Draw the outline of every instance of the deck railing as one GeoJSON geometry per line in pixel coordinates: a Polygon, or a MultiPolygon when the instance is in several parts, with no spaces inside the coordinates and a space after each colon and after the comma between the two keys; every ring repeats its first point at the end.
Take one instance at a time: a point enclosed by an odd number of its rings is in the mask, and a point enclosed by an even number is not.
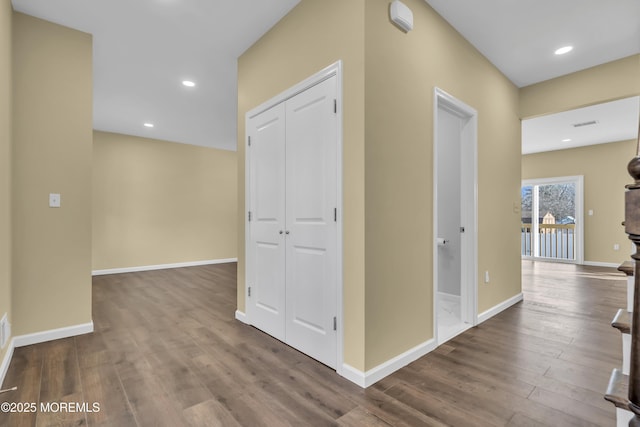
{"type": "Polygon", "coordinates": [[[570,260],[575,260],[575,224],[539,224],[537,236],[533,235],[532,224],[521,224],[521,252],[522,256],[532,256],[557,259],[570,260]],[[537,254],[535,250],[536,244],[538,248],[537,254]]]}

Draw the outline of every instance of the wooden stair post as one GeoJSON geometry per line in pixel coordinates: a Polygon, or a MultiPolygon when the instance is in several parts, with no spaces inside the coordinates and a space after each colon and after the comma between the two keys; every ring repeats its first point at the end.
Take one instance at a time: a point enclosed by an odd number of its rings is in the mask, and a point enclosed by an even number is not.
{"type": "MultiPolygon", "coordinates": [[[[623,262],[617,269],[622,272],[626,275],[627,281],[627,310],[629,313],[633,312],[633,305],[634,283],[634,262],[629,260],[623,262]]],[[[623,221],[623,226],[625,225],[623,221]]]]}
{"type": "MultiPolygon", "coordinates": [[[[634,294],[633,311],[631,325],[631,348],[630,369],[628,391],[629,409],[635,414],[628,426],[640,427],[640,326],[640,282],[640,274],[634,274],[634,294]]],[[[634,180],[633,184],[628,185],[625,195],[625,230],[635,247],[635,252],[631,257],[635,263],[635,271],[640,273],[640,149],[640,129],[639,131],[636,157],[628,163],[628,172],[634,180]]]]}

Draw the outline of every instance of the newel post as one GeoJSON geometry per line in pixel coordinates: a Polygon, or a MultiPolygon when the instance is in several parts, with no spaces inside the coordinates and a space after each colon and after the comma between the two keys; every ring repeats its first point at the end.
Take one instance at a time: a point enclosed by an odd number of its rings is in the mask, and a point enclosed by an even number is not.
{"type": "Polygon", "coordinates": [[[634,180],[633,184],[627,185],[627,190],[625,194],[625,231],[635,246],[635,252],[631,257],[634,261],[634,291],[633,312],[631,328],[631,343],[630,370],[628,392],[629,406],[634,415],[628,426],[640,427],[640,326],[640,291],[640,129],[639,131],[636,157],[631,160],[628,165],[628,172],[634,180]]]}

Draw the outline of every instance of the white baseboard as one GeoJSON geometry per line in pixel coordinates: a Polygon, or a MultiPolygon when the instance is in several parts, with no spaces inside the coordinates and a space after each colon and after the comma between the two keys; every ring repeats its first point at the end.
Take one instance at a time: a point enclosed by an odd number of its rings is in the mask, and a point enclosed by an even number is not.
{"type": "Polygon", "coordinates": [[[441,301],[446,301],[456,303],[460,303],[461,301],[461,296],[443,292],[438,291],[437,293],[438,297],[441,301]]]}
{"type": "Polygon", "coordinates": [[[524,294],[520,293],[516,295],[479,314],[477,324],[479,324],[485,321],[501,312],[523,300],[523,295],[524,294]]]}
{"type": "Polygon", "coordinates": [[[108,269],[96,270],[92,270],[92,276],[98,276],[103,275],[136,272],[148,271],[164,269],[168,269],[197,266],[219,264],[226,263],[237,262],[237,258],[228,258],[226,259],[207,260],[188,262],[176,263],[153,265],[130,267],[108,269]]]}
{"type": "Polygon", "coordinates": [[[616,268],[622,263],[613,263],[603,262],[589,261],[585,261],[584,260],[583,265],[588,266],[603,267],[607,267],[616,268]]]}
{"type": "Polygon", "coordinates": [[[238,310],[236,310],[235,313],[235,318],[240,321],[246,324],[249,324],[245,313],[238,310]]]}
{"type": "Polygon", "coordinates": [[[347,379],[363,388],[369,387],[378,381],[398,370],[421,357],[430,352],[436,348],[436,343],[434,339],[431,339],[365,372],[363,372],[345,363],[343,365],[340,374],[347,379]]]}
{"type": "Polygon", "coordinates": [[[339,374],[348,380],[363,388],[366,388],[365,373],[362,371],[355,368],[350,365],[343,363],[342,370],[338,372],[339,374]]]}
{"type": "Polygon", "coordinates": [[[15,348],[35,344],[80,335],[93,332],[94,328],[93,322],[82,324],[34,333],[25,335],[15,336],[13,339],[13,344],[15,348]]]}
{"type": "Polygon", "coordinates": [[[13,353],[14,349],[14,344],[13,339],[10,339],[8,345],[7,350],[0,366],[0,389],[3,386],[5,377],[9,367],[13,353]]]}

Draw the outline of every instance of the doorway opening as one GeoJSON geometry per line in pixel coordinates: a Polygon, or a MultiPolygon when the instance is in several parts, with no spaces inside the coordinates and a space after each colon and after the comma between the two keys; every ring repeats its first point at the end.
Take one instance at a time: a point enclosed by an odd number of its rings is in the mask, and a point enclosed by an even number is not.
{"type": "Polygon", "coordinates": [[[583,264],[583,176],[570,176],[541,179],[526,180],[522,181],[521,194],[522,199],[521,252],[523,259],[529,259],[583,264]]]}
{"type": "Polygon", "coordinates": [[[437,345],[442,344],[477,323],[477,114],[476,110],[438,88],[434,89],[434,241],[433,245],[434,263],[433,295],[434,307],[434,335],[437,345]]]}

